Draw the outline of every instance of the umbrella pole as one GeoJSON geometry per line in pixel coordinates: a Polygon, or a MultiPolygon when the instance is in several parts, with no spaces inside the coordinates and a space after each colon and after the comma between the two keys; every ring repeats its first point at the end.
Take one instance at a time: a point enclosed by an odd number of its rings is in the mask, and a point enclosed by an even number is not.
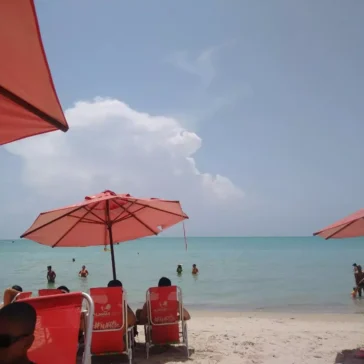
{"type": "Polygon", "coordinates": [[[109,238],[111,253],[112,268],[113,274],[113,280],[116,280],[116,269],[115,265],[114,248],[113,244],[112,229],[112,224],[108,225],[109,238]]]}

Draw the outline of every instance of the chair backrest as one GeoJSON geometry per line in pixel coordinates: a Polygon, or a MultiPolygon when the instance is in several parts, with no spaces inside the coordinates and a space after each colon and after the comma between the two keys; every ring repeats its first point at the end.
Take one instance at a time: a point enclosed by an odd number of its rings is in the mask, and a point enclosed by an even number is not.
{"type": "Polygon", "coordinates": [[[39,297],[41,297],[53,295],[64,294],[64,292],[60,290],[56,289],[40,289],[38,292],[39,297]]]}
{"type": "Polygon", "coordinates": [[[92,336],[91,351],[92,354],[118,353],[123,353],[126,349],[127,344],[123,339],[127,326],[127,313],[126,292],[120,287],[104,287],[100,288],[90,288],[90,294],[94,302],[95,308],[93,330],[92,336]]]}
{"type": "Polygon", "coordinates": [[[37,313],[37,320],[34,343],[28,352],[30,361],[37,363],[48,363],[57,364],[74,363],[76,359],[78,347],[78,339],[83,296],[82,292],[67,294],[32,298],[26,299],[21,301],[31,304],[35,309],[37,313]]]}
{"type": "Polygon", "coordinates": [[[32,292],[21,292],[17,294],[14,299],[13,302],[24,299],[29,298],[32,296],[32,292]]]}
{"type": "Polygon", "coordinates": [[[179,287],[175,286],[171,286],[169,287],[156,287],[150,288],[147,292],[148,321],[152,326],[152,339],[153,343],[158,344],[178,343],[180,339],[179,336],[179,323],[182,316],[183,318],[182,301],[182,296],[179,287]]]}

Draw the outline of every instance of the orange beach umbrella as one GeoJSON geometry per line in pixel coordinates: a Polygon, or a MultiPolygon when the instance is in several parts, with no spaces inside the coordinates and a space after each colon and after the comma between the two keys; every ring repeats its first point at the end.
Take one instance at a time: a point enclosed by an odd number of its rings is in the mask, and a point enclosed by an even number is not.
{"type": "Polygon", "coordinates": [[[43,46],[33,0],[1,0],[0,5],[0,135],[0,145],[31,136],[57,130],[68,131],[68,126],[56,93],[43,46]]]}
{"type": "Polygon", "coordinates": [[[326,239],[335,238],[350,238],[364,236],[364,209],[362,209],[338,221],[315,233],[314,232],[314,236],[320,236],[326,239]]]}
{"type": "Polygon", "coordinates": [[[114,252],[114,244],[153,235],[157,235],[165,229],[174,225],[188,218],[178,201],[172,201],[154,198],[137,198],[127,194],[118,194],[107,190],[102,193],[92,196],[88,196],[80,203],[59,209],[41,213],[32,225],[21,237],[36,241],[41,244],[53,247],[81,247],[103,245],[110,245],[113,274],[113,279],[116,279],[116,274],[114,252]]]}

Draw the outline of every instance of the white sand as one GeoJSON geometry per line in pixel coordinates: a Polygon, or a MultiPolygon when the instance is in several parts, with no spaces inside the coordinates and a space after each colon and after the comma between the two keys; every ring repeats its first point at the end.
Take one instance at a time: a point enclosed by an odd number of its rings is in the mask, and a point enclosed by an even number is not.
{"type": "MultiPolygon", "coordinates": [[[[200,312],[191,314],[192,318],[188,325],[190,348],[192,352],[189,362],[195,364],[214,364],[218,363],[229,364],[259,364],[263,363],[276,364],[306,364],[335,363],[364,363],[364,360],[353,360],[351,354],[346,352],[345,356],[337,354],[344,350],[352,350],[364,344],[364,315],[358,315],[280,314],[272,313],[238,313],[200,312]]],[[[180,363],[185,361],[183,350],[171,349],[152,353],[148,362],[143,356],[143,349],[140,345],[135,358],[136,364],[155,364],[180,363]]],[[[144,338],[141,333],[138,342],[144,342],[144,338]]]]}

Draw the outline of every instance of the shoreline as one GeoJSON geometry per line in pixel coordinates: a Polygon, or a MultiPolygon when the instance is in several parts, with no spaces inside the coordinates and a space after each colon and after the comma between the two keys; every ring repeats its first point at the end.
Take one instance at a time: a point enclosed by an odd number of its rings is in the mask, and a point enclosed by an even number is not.
{"type": "MultiPolygon", "coordinates": [[[[276,307],[272,306],[255,308],[247,305],[233,305],[225,304],[227,305],[207,304],[194,304],[184,303],[184,307],[189,311],[203,314],[206,312],[213,314],[220,317],[227,313],[230,315],[238,316],[251,314],[256,315],[292,315],[296,316],[333,315],[352,315],[357,316],[363,314],[364,316],[364,300],[358,300],[354,302],[349,301],[347,305],[335,305],[331,306],[325,305],[289,305],[289,304],[276,307]]],[[[142,307],[144,303],[136,303],[128,301],[128,304],[134,309],[142,307]]]]}
{"type": "MultiPolygon", "coordinates": [[[[218,310],[220,311],[208,310],[190,310],[191,317],[202,318],[222,318],[231,319],[235,318],[250,319],[275,319],[292,320],[324,322],[358,322],[362,321],[363,327],[363,333],[364,331],[364,313],[329,313],[287,312],[261,311],[239,311],[241,312],[225,310],[227,311],[218,310]]],[[[363,345],[364,343],[364,334],[363,336],[363,345]]]]}

